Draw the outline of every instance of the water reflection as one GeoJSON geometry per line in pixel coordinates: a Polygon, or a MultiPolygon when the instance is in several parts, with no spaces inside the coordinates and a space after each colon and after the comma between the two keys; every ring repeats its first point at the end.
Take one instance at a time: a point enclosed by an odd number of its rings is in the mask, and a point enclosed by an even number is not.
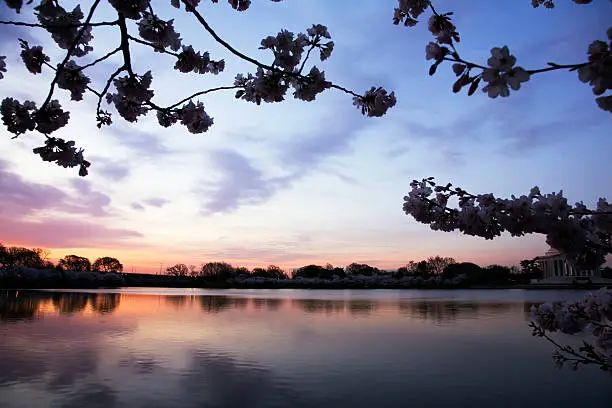
{"type": "MultiPolygon", "coordinates": [[[[205,314],[218,314],[226,311],[252,309],[256,311],[276,311],[288,309],[297,310],[309,314],[346,315],[356,318],[370,318],[380,312],[391,312],[409,318],[431,321],[436,324],[448,324],[464,319],[477,319],[483,316],[509,314],[513,308],[522,308],[524,318],[530,320],[530,309],[532,305],[538,305],[543,302],[523,302],[519,303],[499,302],[440,300],[421,299],[421,300],[401,299],[396,301],[356,299],[316,299],[302,298],[292,299],[218,295],[168,295],[152,297],[162,298],[165,303],[178,312],[197,308],[205,314]]],[[[61,315],[70,316],[89,310],[97,314],[113,314],[120,306],[122,297],[128,296],[134,299],[134,295],[111,293],[45,292],[23,291],[5,291],[0,294],[0,321],[30,320],[37,318],[43,309],[54,311],[61,315]]]]}
{"type": "Polygon", "coordinates": [[[141,295],[110,293],[6,292],[0,293],[0,399],[2,408],[32,406],[85,407],[301,407],[359,407],[452,406],[541,407],[610,406],[612,397],[605,386],[610,380],[596,371],[556,371],[547,344],[531,337],[526,320],[532,303],[521,299],[474,301],[432,297],[409,299],[392,295],[380,299],[355,298],[338,292],[321,299],[312,299],[318,292],[302,292],[297,296],[214,295],[141,295]]]}
{"type": "Polygon", "coordinates": [[[40,307],[40,300],[38,297],[30,295],[25,295],[18,299],[18,292],[5,292],[0,294],[0,321],[5,321],[28,320],[36,318],[40,307]]]}
{"type": "Polygon", "coordinates": [[[98,294],[67,292],[58,292],[54,293],[46,292],[22,291],[4,291],[0,293],[0,321],[7,321],[31,320],[37,318],[40,314],[42,310],[50,307],[59,314],[69,316],[81,313],[89,307],[94,312],[100,314],[108,314],[112,313],[119,307],[121,295],[114,293],[96,293],[98,294]]]}

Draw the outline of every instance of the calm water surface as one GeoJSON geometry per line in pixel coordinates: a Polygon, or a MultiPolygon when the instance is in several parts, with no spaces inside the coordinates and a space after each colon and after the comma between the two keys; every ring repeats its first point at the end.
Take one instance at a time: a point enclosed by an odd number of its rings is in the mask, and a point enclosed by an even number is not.
{"type": "Polygon", "coordinates": [[[0,408],[28,407],[232,407],[352,407],[612,407],[612,376],[595,368],[557,369],[550,357],[553,348],[543,340],[532,337],[528,326],[530,305],[538,302],[579,298],[583,292],[499,290],[495,291],[374,291],[242,290],[222,291],[127,288],[121,290],[0,292],[0,408]]]}

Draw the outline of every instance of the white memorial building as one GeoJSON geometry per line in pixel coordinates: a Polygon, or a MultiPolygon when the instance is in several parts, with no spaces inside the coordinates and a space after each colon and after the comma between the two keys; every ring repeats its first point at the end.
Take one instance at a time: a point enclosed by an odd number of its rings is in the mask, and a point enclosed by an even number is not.
{"type": "Polygon", "coordinates": [[[535,258],[543,272],[543,276],[539,283],[571,283],[575,281],[583,281],[590,280],[593,282],[602,280],[601,275],[601,269],[598,267],[591,270],[578,270],[566,260],[566,256],[558,251],[552,248],[543,255],[535,258]]]}

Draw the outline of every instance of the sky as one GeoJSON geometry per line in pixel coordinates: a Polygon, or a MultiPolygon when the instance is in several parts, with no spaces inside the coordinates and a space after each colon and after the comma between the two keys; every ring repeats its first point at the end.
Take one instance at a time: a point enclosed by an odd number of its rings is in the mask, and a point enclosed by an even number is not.
{"type": "MultiPolygon", "coordinates": [[[[434,176],[439,183],[451,182],[474,193],[492,193],[503,197],[525,194],[537,184],[543,192],[563,191],[571,203],[582,200],[589,206],[612,193],[610,151],[612,147],[610,114],[597,108],[590,86],[579,81],[576,73],[560,71],[536,75],[508,98],[491,99],[479,92],[474,97],[450,92],[454,77],[449,66],[441,66],[435,76],[428,76],[430,61],[425,61],[425,46],[432,38],[424,21],[412,28],[392,25],[394,0],[333,1],[321,0],[275,2],[255,0],[246,12],[236,12],[225,2],[201,1],[199,8],[219,35],[240,51],[265,63],[272,63],[271,53],[258,49],[260,40],[283,29],[298,32],[318,23],[327,25],[336,45],[329,61],[313,60],[329,80],[361,93],[375,85],[396,93],[397,103],[383,118],[364,118],[352,104],[352,98],[340,91],[327,90],[313,102],[295,101],[290,93],[284,103],[258,105],[235,99],[232,92],[207,94],[200,99],[215,122],[208,133],[193,135],[180,125],[161,129],[152,113],[135,124],[124,121],[111,107],[114,124],[99,130],[95,123],[96,96],[89,94],[80,102],[69,101],[69,91],[56,90],[54,94],[71,113],[70,123],[55,134],[76,141],[92,164],[88,177],[79,178],[77,169],[65,169],[41,160],[30,151],[42,143],[42,135],[28,134],[15,138],[0,126],[0,241],[5,245],[49,248],[53,260],[71,253],[92,258],[112,256],[121,260],[126,271],[154,272],[179,262],[193,265],[218,260],[251,267],[273,264],[290,269],[313,263],[341,265],[359,261],[389,270],[436,254],[483,265],[495,264],[516,265],[521,260],[543,254],[548,248],[542,235],[513,238],[505,235],[494,240],[432,230],[401,211],[411,180],[434,176]]],[[[588,44],[595,39],[605,39],[612,3],[598,0],[585,7],[561,0],[553,10],[531,8],[531,1],[435,1],[437,11],[452,11],[462,39],[457,48],[464,58],[485,64],[492,47],[508,45],[518,64],[528,69],[544,68],[547,62],[574,63],[585,61],[588,44]]],[[[155,10],[163,18],[173,18],[184,43],[211,54],[211,59],[225,59],[226,69],[219,75],[183,74],[173,69],[174,57],[151,53],[147,47],[132,45],[133,68],[140,74],[152,70],[156,104],[171,104],[196,91],[231,84],[236,73],[255,72],[254,67],[225,51],[190,15],[169,6],[170,1],[154,1],[155,10]]],[[[55,64],[64,56],[42,29],[0,26],[0,55],[7,55],[8,71],[0,82],[0,95],[43,102],[51,79],[50,71],[33,77],[20,62],[17,37],[42,45],[55,64]]],[[[93,53],[81,59],[88,62],[119,45],[119,33],[105,27],[94,30],[93,53]]],[[[117,55],[87,71],[93,87],[99,90],[121,61],[117,55]]],[[[31,20],[31,5],[17,15],[0,3],[0,20],[31,20]]],[[[94,20],[113,20],[112,8],[104,1],[94,20]]],[[[67,9],[75,2],[61,2],[67,9]]],[[[128,29],[137,35],[134,23],[128,29]]]]}

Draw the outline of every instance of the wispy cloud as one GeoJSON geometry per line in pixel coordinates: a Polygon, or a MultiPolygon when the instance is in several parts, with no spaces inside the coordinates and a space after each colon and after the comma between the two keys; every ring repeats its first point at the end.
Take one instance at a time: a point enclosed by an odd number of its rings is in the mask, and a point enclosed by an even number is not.
{"type": "Polygon", "coordinates": [[[0,159],[0,226],[0,240],[31,245],[53,247],[71,246],[88,247],[115,245],[112,240],[142,236],[138,232],[108,227],[100,221],[95,221],[95,218],[109,215],[110,197],[93,189],[90,183],[82,179],[73,179],[72,186],[76,193],[70,194],[56,187],[29,181],[10,171],[7,163],[0,159]]]}
{"type": "MultiPolygon", "coordinates": [[[[367,121],[360,118],[344,121],[342,117],[336,118],[336,129],[321,129],[315,132],[297,132],[287,141],[279,143],[275,146],[276,156],[285,171],[285,175],[268,177],[245,155],[233,149],[218,149],[210,153],[213,168],[221,173],[220,178],[209,188],[201,189],[206,198],[203,212],[207,214],[222,213],[235,211],[242,205],[250,205],[262,203],[269,199],[276,193],[317,170],[332,157],[344,155],[350,150],[351,143],[358,135],[358,131],[367,126],[367,121]]],[[[355,184],[356,180],[335,169],[326,169],[327,173],[332,174],[349,184],[355,184]]]]}
{"type": "Polygon", "coordinates": [[[278,189],[289,184],[294,176],[266,178],[261,171],[255,167],[247,157],[232,149],[220,149],[211,152],[211,158],[214,166],[221,174],[220,179],[213,184],[212,188],[204,189],[204,194],[208,199],[203,208],[204,214],[211,214],[236,211],[240,205],[257,204],[269,199],[278,189]]]}
{"type": "Polygon", "coordinates": [[[97,156],[93,156],[89,158],[95,165],[93,168],[92,173],[97,173],[106,178],[113,181],[120,181],[125,179],[129,177],[130,173],[130,168],[127,162],[123,161],[119,161],[111,160],[101,157],[97,156]]]}

